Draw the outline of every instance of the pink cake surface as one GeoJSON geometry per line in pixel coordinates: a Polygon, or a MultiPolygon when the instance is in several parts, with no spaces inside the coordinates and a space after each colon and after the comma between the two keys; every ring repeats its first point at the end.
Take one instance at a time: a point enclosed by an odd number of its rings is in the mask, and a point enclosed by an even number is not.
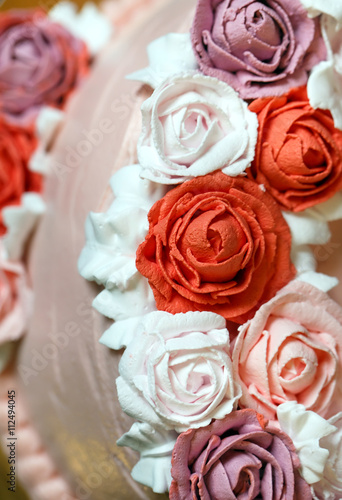
{"type": "MultiPolygon", "coordinates": [[[[95,500],[117,500],[163,498],[131,479],[131,470],[139,456],[128,448],[119,448],[115,442],[132,426],[133,420],[123,413],[117,398],[115,380],[118,376],[118,363],[123,351],[114,351],[99,343],[99,337],[112,324],[92,307],[92,302],[102,288],[83,279],[78,273],[77,262],[85,242],[84,225],[88,212],[104,212],[114,199],[108,180],[120,168],[137,162],[136,146],[141,127],[140,105],[150,94],[150,89],[124,79],[127,74],[147,65],[146,45],[165,33],[179,31],[181,26],[189,27],[194,8],[194,0],[160,0],[147,3],[101,54],[88,79],[70,101],[65,120],[50,150],[50,172],[45,181],[44,197],[47,210],[32,241],[27,258],[29,273],[35,297],[35,310],[27,332],[19,347],[15,364],[5,373],[6,385],[13,384],[26,407],[22,409],[22,438],[18,450],[22,463],[22,481],[34,498],[50,500],[90,499],[95,500]],[[36,460],[32,458],[42,447],[45,451],[36,460]],[[41,470],[49,482],[45,490],[41,470]]],[[[342,241],[342,220],[330,224],[332,238],[330,243],[313,248],[319,271],[342,279],[341,247],[342,241]]],[[[328,294],[342,306],[342,282],[328,294]]],[[[128,8],[122,16],[113,10],[111,15],[125,24],[130,14],[128,8]]]]}

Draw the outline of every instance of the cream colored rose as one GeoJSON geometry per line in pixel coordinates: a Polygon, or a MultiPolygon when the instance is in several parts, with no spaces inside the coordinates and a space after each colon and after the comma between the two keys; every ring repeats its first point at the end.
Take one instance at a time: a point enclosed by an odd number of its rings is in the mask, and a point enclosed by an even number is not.
{"type": "Polygon", "coordinates": [[[248,110],[247,105],[230,86],[214,78],[194,73],[170,78],[157,88],[149,99],[142,104],[143,128],[138,144],[138,158],[143,170],[142,176],[162,184],[177,184],[194,177],[204,175],[219,169],[228,175],[235,176],[242,173],[250,164],[253,159],[257,135],[258,122],[255,114],[248,110]]]}
{"type": "Polygon", "coordinates": [[[173,314],[162,311],[156,311],[145,316],[135,332],[133,340],[128,345],[121,359],[119,366],[120,376],[117,380],[118,397],[123,410],[135,419],[149,424],[156,428],[174,429],[181,432],[191,427],[196,428],[209,424],[212,418],[222,418],[233,410],[241,393],[232,376],[231,360],[229,354],[229,334],[223,317],[210,312],[192,312],[173,314]]]}

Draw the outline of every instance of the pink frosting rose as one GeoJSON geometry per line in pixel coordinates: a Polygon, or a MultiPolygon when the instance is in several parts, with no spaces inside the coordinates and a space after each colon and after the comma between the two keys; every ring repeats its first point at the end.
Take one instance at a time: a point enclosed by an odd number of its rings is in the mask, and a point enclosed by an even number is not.
{"type": "Polygon", "coordinates": [[[275,418],[278,405],[290,401],[295,401],[325,418],[331,416],[342,407],[341,378],[342,348],[342,309],[323,292],[304,282],[292,281],[272,299],[260,307],[253,319],[242,326],[235,342],[233,353],[233,368],[236,379],[240,382],[243,393],[239,403],[241,407],[249,407],[261,412],[269,419],[275,418]]]}
{"type": "Polygon", "coordinates": [[[3,248],[0,244],[0,347],[9,342],[17,340],[23,334],[32,309],[32,293],[27,284],[26,274],[23,265],[18,262],[13,262],[6,260],[3,256],[3,248]]]}
{"type": "Polygon", "coordinates": [[[299,0],[267,0],[262,2],[250,0],[198,0],[197,8],[192,29],[192,43],[201,71],[206,74],[221,79],[237,90],[242,98],[247,99],[282,94],[291,87],[298,86],[306,83],[309,70],[325,57],[326,52],[317,20],[310,19],[299,0]]]}
{"type": "Polygon", "coordinates": [[[300,463],[292,442],[288,436],[281,431],[268,425],[261,415],[250,409],[232,412],[222,420],[216,420],[207,427],[199,429],[190,429],[179,436],[173,450],[171,475],[173,479],[170,490],[170,500],[250,499],[261,498],[265,500],[308,500],[312,498],[309,486],[301,477],[298,470],[300,463]]]}
{"type": "Polygon", "coordinates": [[[34,11],[17,10],[9,13],[2,14],[0,18],[0,110],[11,120],[21,123],[33,118],[41,105],[46,104],[62,107],[67,96],[79,81],[81,76],[87,72],[89,57],[85,44],[73,36],[61,25],[51,22],[40,10],[34,11]]]}

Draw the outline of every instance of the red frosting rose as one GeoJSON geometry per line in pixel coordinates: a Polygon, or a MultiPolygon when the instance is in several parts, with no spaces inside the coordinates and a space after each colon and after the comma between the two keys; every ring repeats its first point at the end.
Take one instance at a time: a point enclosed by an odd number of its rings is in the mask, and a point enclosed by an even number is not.
{"type": "Polygon", "coordinates": [[[70,34],[63,26],[52,22],[40,11],[22,11],[18,10],[0,15],[0,109],[9,119],[23,122],[32,118],[42,104],[47,104],[62,107],[67,96],[87,70],[89,62],[89,57],[85,44],[70,34]]]}
{"type": "Polygon", "coordinates": [[[278,206],[271,197],[254,182],[242,177],[231,178],[220,171],[212,174],[190,180],[170,191],[152,207],[149,213],[150,229],[145,241],[139,247],[137,253],[137,269],[148,279],[153,291],[158,308],[173,313],[195,310],[206,310],[215,312],[232,321],[241,322],[252,316],[256,309],[294,277],[295,270],[290,260],[291,235],[278,206]]]}
{"type": "Polygon", "coordinates": [[[171,475],[173,479],[170,490],[170,500],[250,499],[261,498],[265,500],[312,500],[312,495],[308,485],[299,474],[300,463],[292,442],[288,436],[279,430],[268,426],[261,415],[249,409],[231,412],[225,419],[215,421],[205,428],[191,429],[181,434],[178,438],[173,450],[171,475]]]}
{"type": "Polygon", "coordinates": [[[284,209],[298,212],[327,200],[342,188],[342,132],[334,127],[334,121],[329,111],[312,108],[309,103],[305,87],[293,89],[284,96],[261,99],[257,99],[250,104],[249,109],[257,114],[259,122],[259,131],[255,157],[251,167],[247,172],[249,177],[264,185],[266,189],[284,209]]]}
{"type": "Polygon", "coordinates": [[[9,125],[0,118],[0,236],[6,232],[2,217],[2,209],[7,206],[20,204],[21,196],[24,192],[31,191],[40,192],[42,187],[42,180],[39,174],[31,172],[28,168],[28,160],[35,149],[37,142],[34,132],[33,127],[24,129],[9,125]]]}

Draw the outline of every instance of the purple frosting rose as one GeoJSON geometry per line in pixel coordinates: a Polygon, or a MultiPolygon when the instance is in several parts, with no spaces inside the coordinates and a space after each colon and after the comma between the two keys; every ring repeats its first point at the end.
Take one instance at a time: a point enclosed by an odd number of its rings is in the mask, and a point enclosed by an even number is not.
{"type": "Polygon", "coordinates": [[[85,44],[73,36],[63,26],[52,22],[40,11],[29,11],[19,10],[0,15],[0,110],[9,120],[18,124],[25,124],[33,118],[41,105],[45,104],[62,107],[69,93],[77,84],[81,76],[87,72],[89,57],[85,44]]]}
{"type": "Polygon", "coordinates": [[[299,0],[266,0],[262,1],[244,0],[198,0],[197,8],[192,28],[192,41],[194,50],[202,72],[222,80],[237,90],[242,98],[247,99],[282,94],[290,88],[302,85],[306,83],[310,69],[326,56],[326,49],[320,32],[319,21],[310,19],[299,0]]]}
{"type": "Polygon", "coordinates": [[[182,500],[239,499],[250,500],[255,499],[276,500],[307,500],[312,499],[310,487],[301,477],[298,470],[300,463],[292,442],[286,434],[273,427],[269,427],[263,416],[250,409],[234,411],[222,420],[216,420],[207,427],[196,429],[190,429],[179,436],[173,450],[171,475],[173,479],[170,490],[170,500],[182,500]]]}

